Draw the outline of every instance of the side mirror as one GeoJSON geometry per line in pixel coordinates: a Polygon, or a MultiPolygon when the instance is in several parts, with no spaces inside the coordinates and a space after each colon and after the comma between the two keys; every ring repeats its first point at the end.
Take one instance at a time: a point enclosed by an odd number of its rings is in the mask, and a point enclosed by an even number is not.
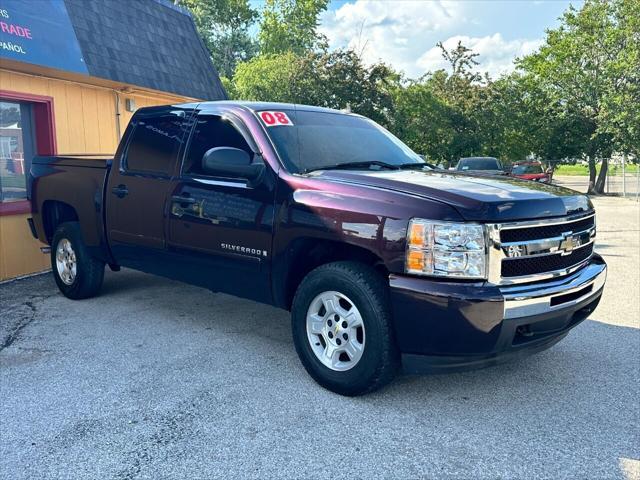
{"type": "Polygon", "coordinates": [[[206,175],[239,178],[246,179],[251,185],[256,183],[261,177],[265,169],[264,163],[259,162],[253,163],[250,155],[245,151],[237,148],[229,147],[217,147],[209,149],[203,156],[202,161],[202,170],[206,175]]]}

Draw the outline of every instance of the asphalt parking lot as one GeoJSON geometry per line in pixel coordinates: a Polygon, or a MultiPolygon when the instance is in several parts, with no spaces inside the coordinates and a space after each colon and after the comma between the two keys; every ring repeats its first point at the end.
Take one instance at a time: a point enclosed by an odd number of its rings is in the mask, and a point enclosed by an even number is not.
{"type": "Polygon", "coordinates": [[[344,398],[319,388],[308,376],[297,359],[291,339],[287,312],[131,271],[107,274],[102,296],[75,303],[59,295],[49,274],[0,285],[0,478],[210,478],[215,476],[357,478],[640,478],[640,211],[638,203],[623,199],[597,199],[599,250],[609,263],[609,280],[599,309],[563,341],[546,352],[513,363],[474,372],[429,376],[404,376],[382,391],[361,398],[344,398]]]}

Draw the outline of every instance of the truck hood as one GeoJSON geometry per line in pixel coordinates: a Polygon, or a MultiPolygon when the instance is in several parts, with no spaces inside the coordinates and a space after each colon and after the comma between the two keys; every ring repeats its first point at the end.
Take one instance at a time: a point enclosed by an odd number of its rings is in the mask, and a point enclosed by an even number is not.
{"type": "Polygon", "coordinates": [[[453,206],[467,221],[500,222],[561,216],[592,210],[592,205],[588,197],[572,190],[547,184],[530,182],[511,177],[486,176],[435,171],[394,170],[388,171],[357,171],[327,170],[314,173],[314,178],[359,185],[427,198],[453,206]]]}

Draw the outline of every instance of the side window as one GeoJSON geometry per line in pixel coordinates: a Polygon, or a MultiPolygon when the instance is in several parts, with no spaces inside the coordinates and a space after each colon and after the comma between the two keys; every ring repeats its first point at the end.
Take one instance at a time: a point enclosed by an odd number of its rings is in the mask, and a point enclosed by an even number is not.
{"type": "Polygon", "coordinates": [[[195,127],[192,134],[187,153],[185,157],[183,168],[183,174],[190,175],[204,175],[202,168],[202,159],[204,155],[209,149],[217,147],[234,147],[245,151],[252,156],[253,152],[239,131],[228,121],[219,116],[209,115],[200,115],[197,120],[195,127]]]}
{"type": "Polygon", "coordinates": [[[164,174],[170,174],[176,161],[184,135],[184,117],[176,114],[164,114],[166,115],[144,117],[140,118],[137,122],[128,145],[126,156],[126,170],[164,174]]]}

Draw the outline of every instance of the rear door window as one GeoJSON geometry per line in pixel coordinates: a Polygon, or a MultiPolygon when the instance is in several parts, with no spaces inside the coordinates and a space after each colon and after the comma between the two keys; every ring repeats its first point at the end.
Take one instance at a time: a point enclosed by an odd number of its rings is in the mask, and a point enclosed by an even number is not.
{"type": "Polygon", "coordinates": [[[125,169],[130,171],[168,175],[172,172],[185,137],[185,112],[180,110],[156,115],[148,115],[142,116],[137,120],[128,145],[126,154],[125,169]]]}

